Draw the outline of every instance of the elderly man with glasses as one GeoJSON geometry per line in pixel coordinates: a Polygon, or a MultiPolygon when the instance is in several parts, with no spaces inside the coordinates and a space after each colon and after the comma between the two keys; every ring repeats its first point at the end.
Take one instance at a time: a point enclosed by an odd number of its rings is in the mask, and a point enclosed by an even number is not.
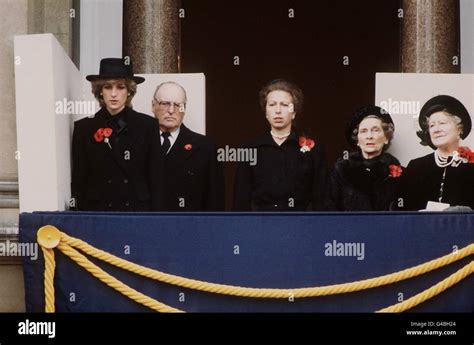
{"type": "Polygon", "coordinates": [[[185,115],[187,98],[185,89],[177,83],[169,81],[157,86],[152,102],[152,112],[159,121],[162,149],[165,156],[165,210],[170,211],[223,211],[225,202],[224,197],[224,179],[222,165],[217,159],[217,146],[206,136],[193,132],[182,123],[185,115]]]}

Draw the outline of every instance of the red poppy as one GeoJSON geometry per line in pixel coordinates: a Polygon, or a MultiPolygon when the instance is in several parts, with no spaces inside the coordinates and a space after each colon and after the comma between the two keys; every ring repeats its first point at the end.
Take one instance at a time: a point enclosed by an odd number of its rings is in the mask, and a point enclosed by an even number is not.
{"type": "Polygon", "coordinates": [[[400,177],[401,176],[403,171],[400,165],[389,165],[390,172],[390,176],[396,178],[400,177]]]}
{"type": "Polygon", "coordinates": [[[301,147],[305,146],[306,140],[306,138],[302,136],[300,137],[299,138],[299,143],[300,147],[301,147]]]}
{"type": "Polygon", "coordinates": [[[99,128],[94,134],[94,138],[96,141],[97,142],[102,142],[104,137],[104,130],[103,128],[99,128]]]}
{"type": "Polygon", "coordinates": [[[107,138],[111,136],[113,132],[114,131],[110,128],[104,128],[103,131],[103,136],[105,136],[107,138]]]}
{"type": "Polygon", "coordinates": [[[190,151],[192,148],[192,144],[187,144],[184,146],[185,150],[190,151]]]}
{"type": "Polygon", "coordinates": [[[469,163],[474,163],[474,152],[472,151],[467,147],[459,147],[458,150],[457,150],[460,156],[461,157],[467,159],[469,163]]]}
{"type": "Polygon", "coordinates": [[[299,143],[302,152],[307,152],[311,150],[315,145],[315,141],[309,138],[307,138],[302,136],[300,137],[299,138],[299,143]]]}

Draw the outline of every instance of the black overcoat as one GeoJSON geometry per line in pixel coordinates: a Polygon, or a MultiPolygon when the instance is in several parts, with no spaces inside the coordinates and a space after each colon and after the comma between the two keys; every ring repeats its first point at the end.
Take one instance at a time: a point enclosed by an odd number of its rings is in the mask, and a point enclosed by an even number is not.
{"type": "Polygon", "coordinates": [[[380,211],[394,209],[398,192],[400,177],[396,174],[391,175],[390,165],[398,166],[402,169],[398,160],[388,153],[384,153],[372,159],[364,159],[359,151],[351,153],[347,159],[338,159],[335,164],[334,168],[329,177],[328,190],[326,201],[326,209],[333,211],[380,211]]]}
{"type": "Polygon", "coordinates": [[[164,169],[158,121],[153,117],[139,113],[128,107],[124,108],[119,114],[111,116],[104,106],[92,117],[87,117],[75,122],[72,144],[72,177],[71,192],[77,210],[104,211],[156,211],[163,210],[163,187],[164,169]],[[107,145],[104,137],[95,139],[94,134],[101,128],[112,128],[112,134],[107,145]]]}
{"type": "Polygon", "coordinates": [[[425,156],[410,161],[402,177],[401,197],[403,201],[403,205],[402,209],[409,210],[416,210],[425,209],[428,201],[438,202],[441,194],[441,184],[443,181],[443,174],[446,169],[446,172],[443,185],[443,189],[441,202],[450,204],[452,206],[468,206],[474,209],[474,163],[462,163],[456,167],[451,166],[444,168],[438,167],[434,157],[434,152],[425,156]]]}
{"type": "Polygon", "coordinates": [[[217,160],[217,147],[210,139],[205,136],[192,131],[185,126],[181,125],[179,134],[175,142],[168,153],[165,157],[165,207],[167,211],[223,211],[225,207],[225,200],[224,193],[225,189],[224,178],[222,163],[217,160]]]}
{"type": "Polygon", "coordinates": [[[234,188],[234,201],[233,210],[238,211],[293,211],[322,210],[326,183],[326,164],[324,147],[316,140],[315,147],[308,152],[302,152],[299,142],[299,133],[293,129],[286,141],[279,146],[273,139],[269,131],[249,144],[243,146],[244,149],[255,149],[257,153],[255,166],[250,162],[238,162],[236,170],[234,188]]]}

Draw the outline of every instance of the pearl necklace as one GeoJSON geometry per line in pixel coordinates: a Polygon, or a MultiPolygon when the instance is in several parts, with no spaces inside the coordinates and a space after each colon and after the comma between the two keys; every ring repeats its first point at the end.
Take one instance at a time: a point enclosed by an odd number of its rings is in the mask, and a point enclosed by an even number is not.
{"type": "Polygon", "coordinates": [[[449,158],[445,158],[440,155],[437,150],[434,152],[435,160],[435,161],[438,167],[444,168],[451,165],[454,161],[454,157],[452,156],[447,157],[449,158]]]}
{"type": "Polygon", "coordinates": [[[438,167],[443,168],[444,168],[442,178],[440,185],[440,189],[439,192],[440,192],[438,200],[441,204],[443,198],[444,190],[444,186],[446,177],[446,173],[447,167],[452,165],[454,161],[455,161],[453,156],[448,156],[448,158],[445,158],[441,156],[437,150],[434,153],[435,161],[438,167]]]}
{"type": "Polygon", "coordinates": [[[273,137],[280,140],[286,139],[291,133],[292,132],[288,132],[288,134],[281,136],[279,136],[275,135],[272,131],[270,132],[272,136],[273,137]]]}
{"type": "Polygon", "coordinates": [[[443,199],[444,193],[444,184],[445,186],[447,168],[448,166],[457,167],[461,162],[461,160],[457,152],[458,151],[454,151],[453,155],[446,158],[442,157],[439,153],[437,149],[434,153],[435,159],[435,161],[438,167],[443,168],[443,173],[440,185],[439,196],[438,201],[441,203],[443,199]]]}

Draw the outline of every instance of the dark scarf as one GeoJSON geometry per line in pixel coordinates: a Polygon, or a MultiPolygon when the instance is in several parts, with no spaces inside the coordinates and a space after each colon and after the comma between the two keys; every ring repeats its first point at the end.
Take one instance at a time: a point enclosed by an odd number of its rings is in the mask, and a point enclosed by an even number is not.
{"type": "Polygon", "coordinates": [[[123,131],[127,131],[127,117],[131,109],[125,105],[125,108],[119,113],[115,115],[111,115],[108,111],[106,107],[102,107],[99,111],[99,115],[106,119],[106,123],[105,125],[113,130],[114,135],[118,135],[123,131]]]}
{"type": "Polygon", "coordinates": [[[390,165],[400,165],[399,161],[394,157],[388,153],[383,153],[376,157],[369,159],[365,159],[359,150],[350,154],[348,159],[343,161],[341,165],[343,177],[352,185],[357,189],[369,192],[369,191],[373,190],[374,185],[381,183],[388,179],[390,174],[390,165]]]}

